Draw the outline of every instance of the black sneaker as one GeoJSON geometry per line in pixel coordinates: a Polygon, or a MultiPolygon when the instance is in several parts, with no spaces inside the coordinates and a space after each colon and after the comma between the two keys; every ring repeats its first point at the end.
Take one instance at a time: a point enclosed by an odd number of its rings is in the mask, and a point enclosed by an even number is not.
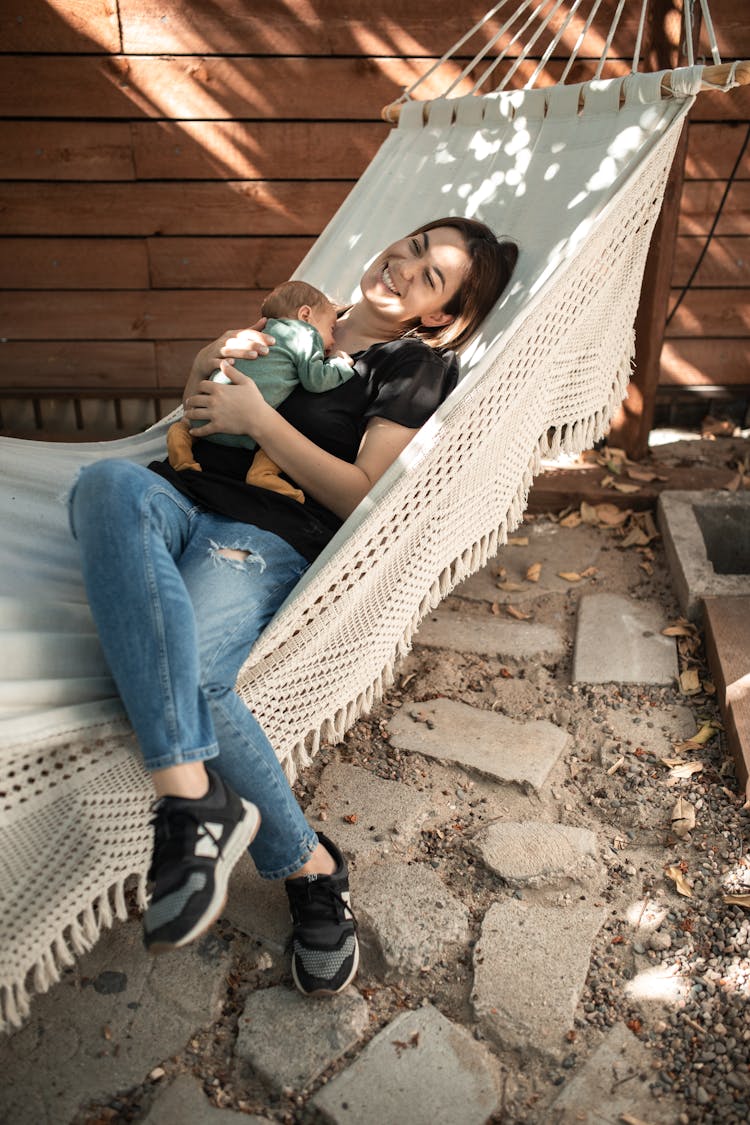
{"type": "Polygon", "coordinates": [[[187,944],[206,930],[219,916],[226,900],[227,884],[232,870],[256,834],[260,824],[260,814],[255,805],[242,799],[209,769],[209,790],[203,798],[192,799],[167,796],[156,801],[152,821],[155,833],[153,857],[147,878],[154,883],[149,904],[143,918],[145,947],[151,953],[167,952],[187,944]]]}
{"type": "Polygon", "coordinates": [[[347,863],[339,849],[322,834],[317,837],[336,862],[337,868],[333,875],[307,875],[288,880],[285,884],[293,920],[292,949],[292,974],[296,986],[305,995],[335,994],[343,990],[355,976],[359,961],[359,950],[356,932],[356,921],[351,910],[347,863]]]}

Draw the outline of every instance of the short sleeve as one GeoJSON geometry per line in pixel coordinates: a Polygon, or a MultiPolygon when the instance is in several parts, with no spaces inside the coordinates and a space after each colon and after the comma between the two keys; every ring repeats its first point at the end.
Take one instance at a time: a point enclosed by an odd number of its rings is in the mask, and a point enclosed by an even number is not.
{"type": "Polygon", "coordinates": [[[365,411],[365,418],[383,418],[413,429],[419,429],[456,386],[458,381],[458,359],[453,351],[437,351],[417,338],[396,340],[382,347],[372,372],[376,389],[374,397],[365,411]]]}

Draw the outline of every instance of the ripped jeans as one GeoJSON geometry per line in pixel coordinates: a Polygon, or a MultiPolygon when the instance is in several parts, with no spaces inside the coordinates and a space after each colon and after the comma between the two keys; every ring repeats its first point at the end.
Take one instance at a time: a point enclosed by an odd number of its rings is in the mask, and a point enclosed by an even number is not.
{"type": "Polygon", "coordinates": [[[104,653],[140,745],[146,768],[152,770],[194,761],[209,761],[235,791],[259,806],[263,821],[250,851],[261,876],[281,879],[304,865],[319,841],[303,816],[267,736],[234,690],[235,679],[254,641],[307,568],[308,562],[284,540],[268,531],[202,510],[165,480],[144,467],[124,460],[105,460],[82,469],[69,501],[71,527],[80,547],[84,582],[104,653]]]}

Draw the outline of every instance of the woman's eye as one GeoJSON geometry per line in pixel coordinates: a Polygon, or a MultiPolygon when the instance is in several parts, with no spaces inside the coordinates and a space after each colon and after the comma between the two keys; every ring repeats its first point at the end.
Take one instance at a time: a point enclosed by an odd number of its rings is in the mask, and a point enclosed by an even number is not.
{"type": "Polygon", "coordinates": [[[425,279],[428,285],[433,289],[435,289],[435,284],[432,276],[429,271],[425,271],[425,279]]]}
{"type": "Polygon", "coordinates": [[[418,257],[420,253],[420,245],[416,239],[411,239],[411,249],[418,257]]]}

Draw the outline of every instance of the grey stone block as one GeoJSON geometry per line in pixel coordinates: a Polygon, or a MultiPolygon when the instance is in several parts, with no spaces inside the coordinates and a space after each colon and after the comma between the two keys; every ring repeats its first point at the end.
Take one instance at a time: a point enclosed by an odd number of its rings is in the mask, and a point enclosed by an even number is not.
{"type": "Polygon", "coordinates": [[[596,853],[596,837],[587,829],[537,821],[533,822],[496,822],[489,825],[474,838],[471,846],[489,868],[511,885],[537,887],[567,881],[584,881],[596,878],[601,872],[601,867],[594,860],[596,853]]]}
{"type": "Polygon", "coordinates": [[[242,1112],[229,1109],[220,1109],[212,1105],[206,1096],[199,1081],[190,1074],[181,1074],[168,1086],[163,1086],[158,1089],[149,1111],[141,1125],[223,1125],[230,1125],[229,1118],[233,1116],[236,1125],[258,1125],[268,1120],[256,1115],[249,1116],[242,1112]]]}
{"type": "Polygon", "coordinates": [[[286,1089],[302,1091],[345,1052],[355,1046],[368,1027],[369,1015],[367,1002],[353,989],[347,989],[342,994],[317,1001],[304,997],[297,991],[282,987],[275,987],[250,994],[239,1022],[235,1056],[249,1064],[262,1081],[278,1093],[286,1089]]]}
{"type": "Polygon", "coordinates": [[[264,880],[258,874],[250,858],[247,854],[239,862],[232,873],[228,897],[223,916],[243,933],[267,946],[276,953],[284,953],[291,931],[291,926],[288,903],[282,880],[264,880]]]}
{"type": "Polygon", "coordinates": [[[660,633],[667,623],[659,603],[639,602],[614,594],[589,594],[582,597],[579,606],[573,665],[573,681],[588,683],[642,683],[665,684],[671,683],[679,676],[675,640],[660,633]]]}
{"type": "Polygon", "coordinates": [[[434,1007],[428,1005],[418,1010],[403,1013],[378,1034],[349,1068],[337,1076],[314,1096],[312,1103],[327,1121],[339,1125],[467,1125],[484,1125],[499,1105],[495,1067],[488,1053],[467,1031],[448,1020],[434,1007]]]}
{"type": "Polygon", "coordinates": [[[356,885],[355,905],[361,926],[360,935],[365,959],[387,977],[406,976],[433,966],[456,947],[467,945],[470,936],[468,911],[431,868],[419,864],[390,860],[370,867],[356,885]]]}
{"type": "Polygon", "coordinates": [[[647,1047],[622,1023],[614,1026],[592,1056],[566,1086],[550,1108],[553,1119],[561,1125],[619,1125],[626,1114],[654,1125],[672,1125],[678,1119],[679,1111],[674,1103],[658,1101],[651,1094],[649,1086],[653,1073],[651,1066],[653,1056],[647,1047]]]}
{"type": "Polygon", "coordinates": [[[59,1125],[70,1120],[81,1103],[110,1098],[117,1092],[142,1082],[153,1067],[182,1048],[193,1032],[218,1017],[230,956],[225,944],[211,934],[185,949],[157,958],[149,957],[143,949],[140,923],[116,924],[49,993],[34,999],[31,1019],[19,1032],[0,1043],[0,1073],[13,1076],[13,1083],[0,1090],[0,1119],[18,1125],[59,1125]],[[114,974],[121,974],[117,992],[111,989],[114,974]]]}
{"type": "Polygon", "coordinates": [[[434,648],[449,649],[508,659],[523,660],[536,657],[560,658],[565,652],[564,638],[553,629],[545,625],[508,620],[490,614],[478,615],[442,607],[425,618],[413,638],[414,644],[434,648]]]}
{"type": "Polygon", "coordinates": [[[479,710],[463,703],[445,699],[440,699],[417,704],[404,704],[389,722],[391,741],[396,747],[460,765],[500,781],[517,784],[539,791],[542,787],[569,740],[566,732],[546,721],[519,722],[494,712],[479,710]],[[427,721],[415,719],[416,714],[423,715],[427,721]]]}
{"type": "Polygon", "coordinates": [[[712,596],[750,596],[750,493],[718,491],[673,491],[661,493],[658,503],[658,519],[673,583],[682,612],[692,620],[700,619],[704,597],[712,596]]]}
{"type": "Polygon", "coordinates": [[[481,936],[474,953],[474,986],[472,1000],[475,1013],[485,1034],[502,1048],[557,1058],[565,1047],[564,1035],[571,1026],[588,971],[593,941],[604,920],[606,909],[586,902],[563,907],[551,907],[509,899],[492,905],[483,922],[481,936]]]}
{"type": "Polygon", "coordinates": [[[331,836],[349,858],[359,862],[384,856],[393,850],[401,850],[418,838],[420,828],[430,809],[430,801],[427,795],[412,788],[406,783],[382,779],[369,771],[343,762],[333,762],[324,769],[314,798],[306,812],[313,826],[331,836]],[[326,821],[319,820],[321,810],[327,813],[326,821]],[[352,823],[345,817],[356,817],[352,823]]]}

